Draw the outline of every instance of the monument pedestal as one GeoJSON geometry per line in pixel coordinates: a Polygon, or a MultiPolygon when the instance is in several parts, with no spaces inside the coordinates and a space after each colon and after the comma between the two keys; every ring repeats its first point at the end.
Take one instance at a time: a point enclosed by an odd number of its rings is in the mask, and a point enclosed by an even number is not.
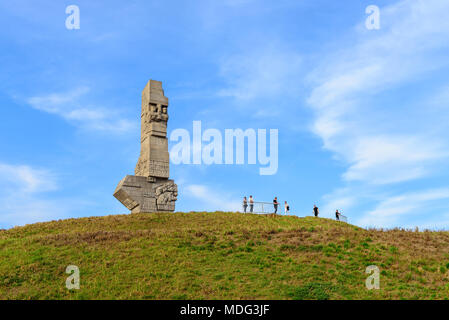
{"type": "Polygon", "coordinates": [[[161,179],[157,179],[153,182],[146,177],[140,176],[127,175],[125,178],[120,181],[114,193],[114,197],[116,198],[133,213],[167,211],[175,211],[175,202],[177,198],[177,186],[173,180],[161,179]]]}

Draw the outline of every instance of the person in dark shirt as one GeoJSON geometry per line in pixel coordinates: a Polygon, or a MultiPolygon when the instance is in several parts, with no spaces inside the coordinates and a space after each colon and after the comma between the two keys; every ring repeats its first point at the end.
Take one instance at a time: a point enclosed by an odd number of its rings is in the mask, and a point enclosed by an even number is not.
{"type": "Polygon", "coordinates": [[[340,218],[339,220],[340,214],[340,213],[337,209],[335,213],[336,217],[336,221],[337,219],[339,222],[340,218]]]}
{"type": "Polygon", "coordinates": [[[273,201],[274,209],[274,213],[277,214],[278,204],[277,197],[275,197],[273,201]]]}
{"type": "Polygon", "coordinates": [[[318,217],[319,211],[318,207],[317,207],[315,204],[313,209],[315,217],[318,217]]]}

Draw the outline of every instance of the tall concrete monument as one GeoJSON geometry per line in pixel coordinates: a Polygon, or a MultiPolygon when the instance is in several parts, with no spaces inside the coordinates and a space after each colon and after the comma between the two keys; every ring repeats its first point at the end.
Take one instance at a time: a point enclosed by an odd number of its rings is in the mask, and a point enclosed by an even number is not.
{"type": "Polygon", "coordinates": [[[167,134],[168,108],[168,98],[164,96],[164,92],[162,88],[162,82],[153,80],[149,80],[142,92],[141,137],[141,148],[140,155],[135,170],[135,175],[128,175],[120,181],[114,193],[114,197],[116,198],[133,213],[164,211],[174,211],[177,198],[177,186],[174,181],[169,179],[169,158],[167,134]]]}

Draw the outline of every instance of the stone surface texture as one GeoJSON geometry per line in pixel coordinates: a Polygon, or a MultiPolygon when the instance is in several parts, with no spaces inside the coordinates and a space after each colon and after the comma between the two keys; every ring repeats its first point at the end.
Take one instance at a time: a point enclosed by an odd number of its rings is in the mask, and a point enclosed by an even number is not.
{"type": "Polygon", "coordinates": [[[116,198],[133,213],[145,212],[168,211],[174,211],[177,198],[177,186],[173,180],[169,180],[169,158],[167,134],[168,108],[168,99],[164,94],[161,81],[149,80],[142,93],[141,134],[141,149],[139,158],[135,170],[135,176],[128,175],[120,181],[114,193],[114,197],[116,198]]]}

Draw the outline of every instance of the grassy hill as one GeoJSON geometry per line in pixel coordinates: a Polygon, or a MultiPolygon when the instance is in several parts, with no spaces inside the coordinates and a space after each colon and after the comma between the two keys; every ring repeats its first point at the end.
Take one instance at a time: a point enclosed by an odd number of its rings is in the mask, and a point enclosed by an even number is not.
{"type": "Polygon", "coordinates": [[[36,224],[0,231],[0,298],[5,299],[445,299],[449,297],[449,232],[420,232],[400,230],[365,230],[345,223],[313,217],[305,218],[216,212],[212,213],[161,213],[122,215],[63,220],[36,224]],[[375,264],[381,269],[380,290],[367,290],[365,286],[366,266],[375,264]],[[65,286],[67,275],[64,271],[69,264],[80,268],[81,290],[68,290],[65,286]]]}

